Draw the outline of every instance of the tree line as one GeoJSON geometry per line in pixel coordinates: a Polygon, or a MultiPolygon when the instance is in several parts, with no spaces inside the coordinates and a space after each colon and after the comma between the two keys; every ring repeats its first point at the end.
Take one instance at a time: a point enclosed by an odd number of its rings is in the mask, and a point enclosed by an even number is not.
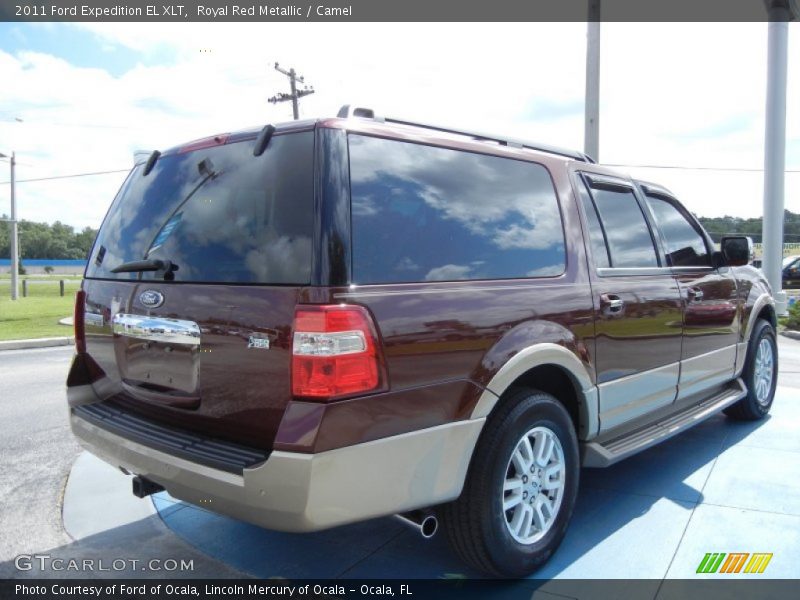
{"type": "MultiPolygon", "coordinates": [[[[58,221],[52,224],[21,220],[18,224],[20,259],[87,259],[97,232],[96,228],[86,227],[79,231],[69,225],[64,224],[58,221]]],[[[10,258],[10,224],[0,222],[0,258],[10,258]]],[[[4,219],[9,218],[3,214],[4,219]]]]}
{"type": "MultiPolygon", "coordinates": [[[[88,226],[79,231],[71,226],[57,221],[51,224],[21,220],[19,224],[21,259],[86,259],[98,231],[88,226]]],[[[748,235],[756,242],[761,242],[763,218],[741,218],[726,215],[722,217],[697,217],[700,222],[716,242],[723,235],[736,233],[748,235]]],[[[784,240],[788,242],[800,242],[800,214],[784,210],[784,240]]],[[[0,224],[0,258],[10,258],[10,224],[0,224]]],[[[4,219],[9,218],[3,214],[4,219]]]]}
{"type": "MultiPolygon", "coordinates": [[[[716,242],[725,234],[740,234],[750,236],[754,242],[762,242],[762,236],[763,218],[746,218],[727,216],[721,217],[696,217],[716,242]]],[[[784,242],[800,242],[800,215],[785,209],[784,214],[784,242]]]]}

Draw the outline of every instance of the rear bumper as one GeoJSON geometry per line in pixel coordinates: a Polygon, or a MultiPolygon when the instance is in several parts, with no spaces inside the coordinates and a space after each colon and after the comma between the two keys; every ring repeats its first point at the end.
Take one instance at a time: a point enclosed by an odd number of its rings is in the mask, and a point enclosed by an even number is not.
{"type": "Polygon", "coordinates": [[[83,447],[107,462],[160,484],[173,496],[199,506],[271,529],[295,532],[312,531],[430,506],[455,499],[460,494],[473,451],[485,419],[462,421],[315,454],[273,451],[265,462],[253,468],[246,468],[240,475],[204,466],[124,438],[72,414],[70,418],[72,431],[83,447]]]}

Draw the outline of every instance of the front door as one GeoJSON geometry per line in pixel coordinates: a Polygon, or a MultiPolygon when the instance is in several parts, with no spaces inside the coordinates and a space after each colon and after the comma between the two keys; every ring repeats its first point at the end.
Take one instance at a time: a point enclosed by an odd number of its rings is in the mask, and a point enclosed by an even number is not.
{"type": "Polygon", "coordinates": [[[698,224],[678,202],[666,194],[645,186],[645,198],[662,235],[668,262],[672,268],[679,286],[684,309],[683,324],[683,342],[678,399],[683,399],[708,390],[731,379],[734,373],[739,329],[737,285],[729,267],[718,269],[712,266],[711,249],[698,224]]]}

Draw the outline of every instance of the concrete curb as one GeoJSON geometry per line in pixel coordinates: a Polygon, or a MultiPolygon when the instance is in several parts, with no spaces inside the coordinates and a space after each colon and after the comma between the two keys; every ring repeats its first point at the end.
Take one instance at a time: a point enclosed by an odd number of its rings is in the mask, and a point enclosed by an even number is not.
{"type": "Polygon", "coordinates": [[[66,346],[74,344],[74,336],[67,336],[65,337],[59,337],[32,339],[15,340],[5,341],[0,341],[0,351],[9,350],[14,350],[66,346]]]}
{"type": "Polygon", "coordinates": [[[785,330],[780,332],[780,335],[795,340],[800,340],[800,331],[785,330]]]}

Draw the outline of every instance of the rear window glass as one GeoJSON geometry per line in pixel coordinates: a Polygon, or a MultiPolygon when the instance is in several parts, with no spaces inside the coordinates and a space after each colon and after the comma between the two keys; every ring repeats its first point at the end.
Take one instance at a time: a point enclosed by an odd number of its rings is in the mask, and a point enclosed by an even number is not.
{"type": "Polygon", "coordinates": [[[560,275],[565,269],[564,235],[557,199],[549,173],[542,165],[492,156],[356,135],[349,136],[351,180],[354,280],[358,283],[379,283],[523,278],[560,275]]]}
{"type": "Polygon", "coordinates": [[[174,281],[295,284],[307,284],[310,280],[313,221],[313,131],[275,136],[262,156],[254,157],[252,140],[161,157],[146,178],[141,175],[142,166],[137,167],[120,190],[101,229],[87,268],[87,277],[144,280],[163,277],[163,272],[111,273],[112,269],[126,262],[154,259],[168,260],[176,266],[174,281]]]}

